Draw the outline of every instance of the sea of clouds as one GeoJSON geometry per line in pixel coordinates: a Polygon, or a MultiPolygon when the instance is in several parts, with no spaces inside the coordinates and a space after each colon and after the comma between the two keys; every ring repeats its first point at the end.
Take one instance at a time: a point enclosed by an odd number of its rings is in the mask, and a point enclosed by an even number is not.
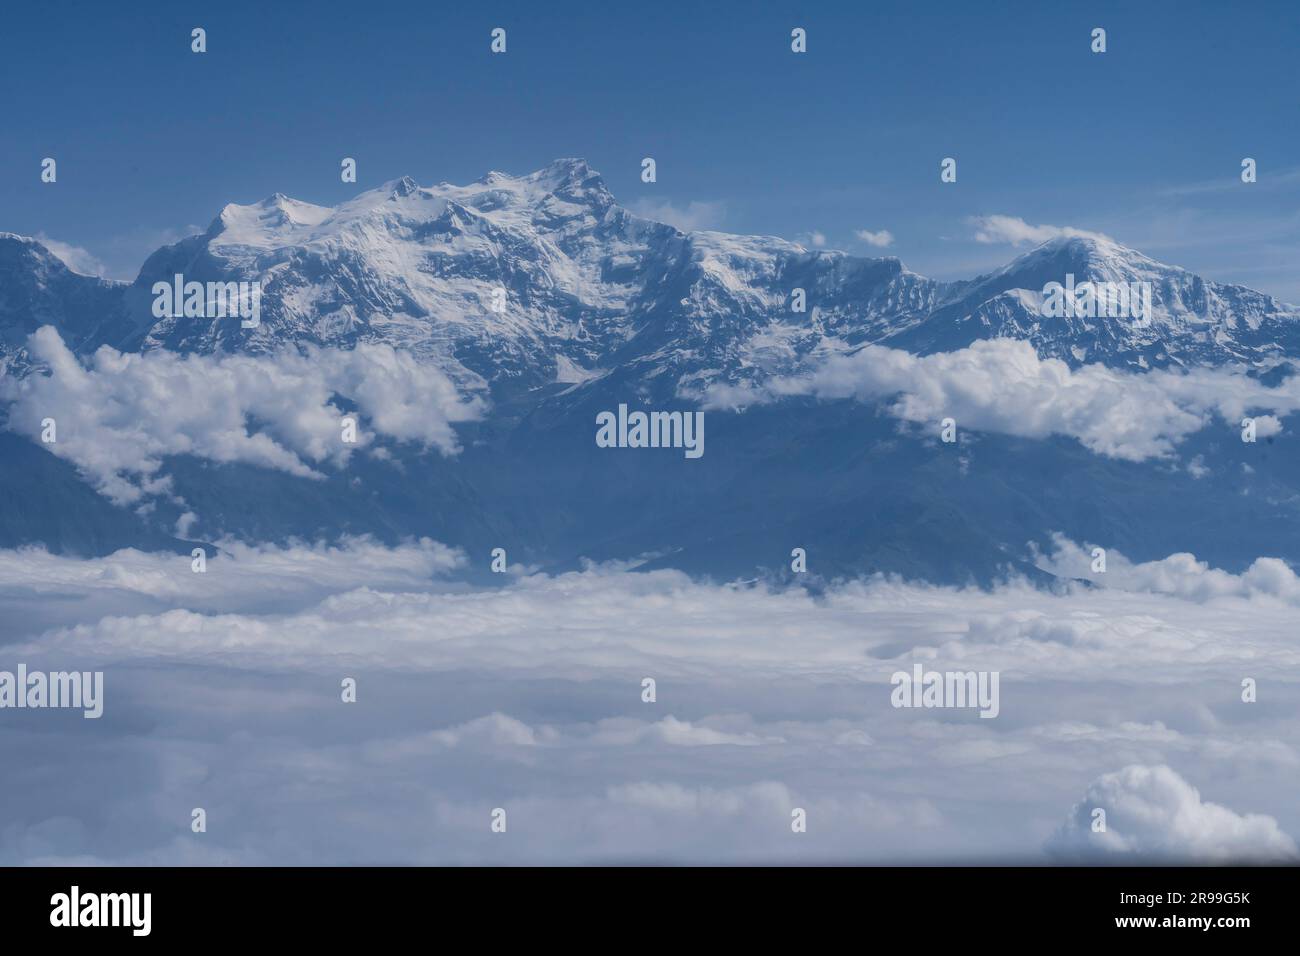
{"type": "Polygon", "coordinates": [[[388,549],[364,538],[333,545],[225,545],[198,575],[187,557],[126,551],[89,561],[31,550],[0,552],[0,615],[0,664],[105,671],[105,713],[97,722],[59,711],[6,711],[0,730],[8,768],[0,799],[0,862],[212,863],[733,862],[973,862],[1295,860],[1300,829],[1300,646],[1295,642],[1296,576],[1262,562],[1240,575],[1202,567],[1190,555],[1137,565],[1111,552],[1111,575],[1091,575],[1079,564],[1087,546],[1059,538],[1039,562],[1062,576],[1053,590],[1014,580],[988,590],[942,587],[878,577],[818,589],[700,582],[678,572],[596,564],[568,574],[514,573],[498,588],[471,587],[455,580],[467,557],[426,539],[388,549]],[[929,669],[1000,671],[1001,713],[891,708],[889,675],[919,662],[929,669]],[[1168,562],[1194,567],[1203,587],[1162,572],[1168,562]],[[1107,833],[1090,832],[1093,807],[1107,809],[1107,833]],[[208,832],[190,832],[192,808],[207,810],[208,832]],[[791,809],[807,810],[807,833],[791,832],[791,809]],[[1258,681],[1258,702],[1241,701],[1241,679],[1258,681]],[[507,833],[490,832],[492,810],[507,810],[507,833]],[[341,701],[342,678],[357,679],[357,702],[341,701]],[[657,701],[642,702],[643,678],[656,679],[657,701]]]}

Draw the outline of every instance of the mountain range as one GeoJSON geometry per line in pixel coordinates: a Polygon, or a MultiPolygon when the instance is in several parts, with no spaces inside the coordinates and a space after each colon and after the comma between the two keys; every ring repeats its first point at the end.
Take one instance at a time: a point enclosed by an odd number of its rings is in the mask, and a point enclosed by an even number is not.
{"type": "MultiPolygon", "coordinates": [[[[276,356],[288,350],[386,344],[443,373],[490,409],[482,420],[461,425],[463,452],[446,457],[394,443],[385,459],[355,458],[317,482],[251,465],[179,455],[167,463],[178,496],[199,519],[191,531],[205,542],[227,534],[266,540],[365,533],[387,540],[422,534],[465,548],[477,565],[497,545],[528,565],[565,568],[582,559],[629,559],[725,577],[785,569],[792,547],[807,548],[811,567],[825,577],[881,571],[940,581],[987,581],[1010,570],[1035,575],[1027,547],[1058,531],[1082,541],[1105,541],[1137,558],[1188,550],[1235,568],[1262,554],[1300,558],[1300,460],[1284,440],[1243,450],[1222,434],[1196,433],[1180,455],[1223,465],[1191,471],[1165,460],[1127,461],[1097,455],[1067,436],[969,435],[957,450],[902,434],[898,420],[870,403],[793,396],[766,406],[709,414],[708,453],[698,463],[661,455],[612,455],[594,446],[594,416],[621,403],[650,408],[692,408],[714,388],[760,385],[874,344],[920,356],[954,352],[986,340],[1017,339],[1072,369],[1098,366],[1121,372],[1232,367],[1275,381],[1300,357],[1300,309],[1243,286],[1213,282],[1095,235],[1052,239],[988,275],[950,283],[917,276],[895,258],[865,258],[765,237],[682,231],[623,209],[585,161],[568,158],[520,178],[493,172],[472,184],[423,187],[403,177],[330,209],[277,194],[252,205],[227,205],[204,232],[156,250],[129,284],[75,274],[37,240],[0,233],[0,370],[9,377],[38,374],[26,343],[38,327],[51,326],[83,358],[104,345],[122,352],[276,356]],[[260,322],[155,315],[153,287],[179,274],[188,281],[261,283],[260,322]],[[1077,282],[1149,283],[1150,317],[1043,317],[1043,288],[1070,275],[1077,282]]],[[[181,507],[164,502],[145,514],[114,506],[85,483],[72,465],[16,434],[0,433],[0,546],[32,544],[89,555],[127,546],[188,550],[174,526],[181,507]]]]}

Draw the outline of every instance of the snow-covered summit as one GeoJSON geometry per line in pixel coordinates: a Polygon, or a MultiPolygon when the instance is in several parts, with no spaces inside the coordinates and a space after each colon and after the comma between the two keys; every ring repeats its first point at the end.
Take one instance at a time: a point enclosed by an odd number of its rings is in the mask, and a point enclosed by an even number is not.
{"type": "Polygon", "coordinates": [[[265,249],[284,245],[308,234],[332,214],[332,209],[303,202],[276,193],[266,199],[252,205],[227,204],[212,223],[206,235],[213,244],[225,246],[249,246],[265,249]]]}
{"type": "Polygon", "coordinates": [[[990,336],[1027,339],[1044,356],[1058,357],[1074,365],[1090,362],[1144,368],[1171,365],[1217,364],[1230,361],[1257,363],[1282,355],[1300,356],[1300,309],[1243,286],[1210,281],[1179,267],[1162,263],[1104,236],[1069,236],[1048,240],[988,275],[952,285],[927,320],[902,335],[898,344],[919,351],[946,351],[990,336]],[[1045,308],[1044,293],[1051,283],[1136,288],[1150,296],[1149,314],[1141,315],[1131,308],[1122,315],[1054,316],[1045,308]]]}
{"type": "Polygon", "coordinates": [[[13,254],[7,272],[0,238],[0,283],[33,291],[20,301],[25,329],[32,315],[61,315],[88,348],[102,340],[121,348],[266,352],[304,343],[348,347],[367,340],[391,344],[443,368],[467,386],[506,389],[524,395],[555,384],[627,379],[638,389],[669,392],[786,373],[819,356],[872,341],[917,352],[948,351],[991,336],[1025,338],[1044,356],[1136,368],[1300,356],[1300,311],[1254,290],[1205,280],[1099,235],[1083,234],[1049,240],[987,275],[960,282],[938,282],[907,270],[897,258],[865,258],[770,237],[682,231],[620,207],[600,175],[583,160],[569,157],[522,176],[493,171],[472,183],[423,185],[406,176],[366,190],[331,208],[275,194],[257,203],[226,205],[206,232],[162,248],[149,258],[132,287],[119,291],[111,320],[90,322],[79,316],[72,281],[55,304],[34,278],[49,270],[13,254]],[[232,320],[153,317],[149,288],[180,273],[199,281],[259,281],[262,324],[249,330],[232,320]],[[1072,281],[1150,284],[1152,315],[1140,323],[1123,316],[1051,318],[1043,310],[1045,287],[1072,281]]]}
{"type": "Polygon", "coordinates": [[[422,187],[408,175],[365,191],[336,207],[317,206],[278,193],[251,205],[228,204],[206,233],[212,246],[268,249],[299,245],[330,238],[351,227],[436,221],[451,209],[464,217],[478,215],[498,226],[520,228],[536,222],[545,224],[590,214],[597,218],[615,204],[601,177],[581,159],[563,159],[522,177],[493,171],[466,187],[445,183],[422,187]]]}

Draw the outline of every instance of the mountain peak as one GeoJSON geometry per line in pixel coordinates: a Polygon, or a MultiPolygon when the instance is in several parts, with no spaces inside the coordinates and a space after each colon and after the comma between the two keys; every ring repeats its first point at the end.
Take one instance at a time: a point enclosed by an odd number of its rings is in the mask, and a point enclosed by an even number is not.
{"type": "Polygon", "coordinates": [[[417,192],[420,188],[414,179],[406,174],[398,179],[385,183],[382,189],[389,193],[390,198],[402,198],[417,192]]]}
{"type": "Polygon", "coordinates": [[[248,205],[230,203],[223,208],[209,228],[208,235],[213,238],[220,237],[222,244],[258,246],[269,245],[297,231],[317,225],[332,213],[332,209],[296,200],[277,192],[259,202],[248,205]]]}
{"type": "Polygon", "coordinates": [[[24,261],[34,268],[39,268],[44,271],[68,269],[68,265],[44,243],[36,238],[9,232],[0,232],[0,262],[7,261],[17,262],[24,261]]]}
{"type": "Polygon", "coordinates": [[[1083,262],[1112,262],[1119,261],[1131,263],[1139,262],[1146,266],[1154,265],[1164,268],[1172,268],[1159,263],[1140,252],[1102,234],[1080,234],[1054,237],[1037,248],[1047,255],[1054,255],[1083,262]]]}
{"type": "Polygon", "coordinates": [[[591,178],[600,179],[600,175],[592,169],[585,159],[578,158],[560,158],[530,173],[517,176],[497,170],[492,170],[475,182],[479,185],[498,185],[506,183],[524,183],[544,188],[549,191],[563,187],[568,184],[583,181],[591,178]]]}
{"type": "Polygon", "coordinates": [[[1038,248],[1067,248],[1097,250],[1122,249],[1126,248],[1116,240],[1104,234],[1072,230],[1046,240],[1040,244],[1038,248]]]}
{"type": "Polygon", "coordinates": [[[1036,286],[1041,286],[1038,276],[1061,282],[1066,274],[1099,279],[1127,279],[1180,272],[1177,268],[1159,262],[1102,234],[1079,233],[1054,237],[1022,254],[993,274],[994,277],[1017,276],[1031,276],[1036,286]]]}
{"type": "Polygon", "coordinates": [[[579,158],[562,158],[554,161],[541,169],[523,177],[523,181],[565,200],[598,206],[603,208],[614,204],[614,198],[607,188],[601,175],[589,166],[586,160],[579,158]]]}
{"type": "Polygon", "coordinates": [[[530,175],[530,177],[559,177],[565,179],[581,179],[593,175],[597,175],[584,158],[575,157],[557,159],[530,175]]]}

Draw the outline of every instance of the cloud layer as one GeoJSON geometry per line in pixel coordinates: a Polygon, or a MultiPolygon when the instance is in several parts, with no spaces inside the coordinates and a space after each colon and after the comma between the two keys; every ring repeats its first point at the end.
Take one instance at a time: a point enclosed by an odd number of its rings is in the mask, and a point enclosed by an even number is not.
{"type": "Polygon", "coordinates": [[[345,537],[337,544],[250,545],[234,540],[220,540],[206,557],[204,573],[195,573],[191,555],[124,549],[102,558],[79,559],[50,553],[42,547],[0,550],[0,615],[7,623],[0,631],[0,644],[53,627],[117,615],[155,614],[176,608],[202,613],[280,613],[311,606],[336,593],[364,585],[394,593],[431,590],[437,580],[465,566],[464,554],[426,538],[389,548],[365,537],[345,537]]]}
{"type": "MultiPolygon", "coordinates": [[[[124,552],[91,562],[30,552],[0,553],[0,612],[35,625],[0,645],[3,663],[105,671],[105,713],[91,732],[75,714],[9,711],[0,732],[12,771],[0,796],[2,862],[617,862],[1024,861],[1091,858],[1093,844],[1059,835],[1080,794],[1105,796],[1124,858],[1216,859],[1285,849],[1300,820],[1292,795],[1300,784],[1300,658],[1289,597],[1218,571],[1221,586],[1189,592],[1153,575],[1110,589],[1066,582],[1051,592],[1014,581],[990,590],[937,587],[882,578],[843,582],[821,592],[699,582],[673,570],[638,573],[611,564],[560,575],[526,574],[487,590],[447,581],[460,557],[427,540],[390,550],[359,540],[339,546],[235,546],[195,576],[182,558],[124,552]],[[931,670],[996,670],[1002,675],[1000,716],[982,721],[975,711],[894,709],[889,675],[918,663],[931,670]],[[1169,767],[1173,778],[1131,779],[1130,767],[1169,767]],[[210,831],[190,833],[189,810],[205,807],[210,831]],[[1259,702],[1240,700],[1241,678],[1259,679],[1259,702]],[[508,833],[490,833],[490,811],[507,809],[508,833]],[[342,678],[357,680],[357,703],[341,702],[342,678]],[[807,833],[791,831],[794,809],[807,812],[807,833]],[[655,679],[655,700],[644,699],[644,679],[655,679]],[[75,772],[83,788],[58,785],[75,772]]],[[[1067,571],[1073,558],[1062,540],[1054,558],[1067,571]]]]}

